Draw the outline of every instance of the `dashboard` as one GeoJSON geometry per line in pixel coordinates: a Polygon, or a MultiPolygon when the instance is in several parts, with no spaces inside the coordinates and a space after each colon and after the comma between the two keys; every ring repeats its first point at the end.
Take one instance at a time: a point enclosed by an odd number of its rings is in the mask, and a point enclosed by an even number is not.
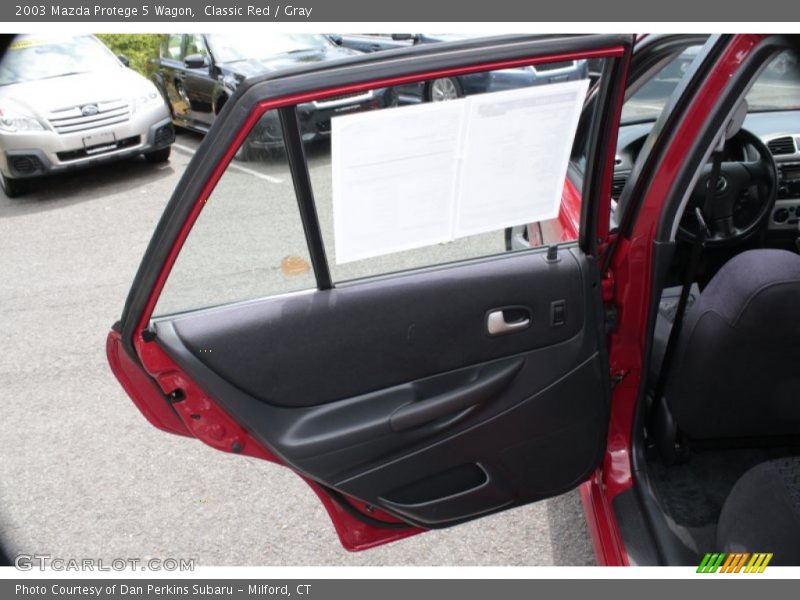
{"type": "MultiPolygon", "coordinates": [[[[778,169],[779,179],[778,199],[768,221],[769,230],[779,232],[800,231],[800,110],[788,110],[771,112],[755,112],[748,114],[743,127],[756,135],[764,141],[774,157],[778,169]]],[[[620,127],[617,146],[612,194],[613,199],[617,201],[625,185],[638,156],[653,126],[653,122],[625,124],[620,127]]],[[[743,160],[747,158],[745,149],[733,141],[726,145],[724,160],[743,160]]]]}

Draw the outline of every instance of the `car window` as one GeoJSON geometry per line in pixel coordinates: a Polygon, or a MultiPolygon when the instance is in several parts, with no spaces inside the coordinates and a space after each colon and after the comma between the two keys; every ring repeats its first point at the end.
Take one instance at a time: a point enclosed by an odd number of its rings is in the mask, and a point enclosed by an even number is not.
{"type": "Polygon", "coordinates": [[[695,45],[687,48],[672,60],[636,91],[623,105],[621,120],[623,124],[646,121],[654,121],[659,117],[669,98],[699,52],[701,45],[695,45]]]}
{"type": "Polygon", "coordinates": [[[326,36],[317,34],[288,34],[272,32],[268,35],[249,33],[221,34],[209,34],[207,38],[211,51],[217,61],[222,62],[233,62],[251,59],[262,59],[284,54],[320,51],[331,48],[333,44],[326,36]]]}
{"type": "MultiPolygon", "coordinates": [[[[287,159],[280,138],[263,156],[250,155],[245,163],[241,154],[229,165],[206,202],[178,257],[157,304],[155,314],[160,315],[266,296],[270,296],[314,288],[316,283],[314,278],[287,159]]],[[[271,110],[262,118],[257,130],[266,132],[279,130],[278,114],[271,110]]]]}
{"type": "MultiPolygon", "coordinates": [[[[800,67],[798,63],[798,55],[795,51],[785,50],[772,59],[756,80],[746,98],[751,112],[778,110],[800,109],[800,67]]],[[[667,101],[699,51],[700,46],[691,46],[674,59],[636,92],[623,106],[622,117],[622,124],[657,120],[667,101]]]]}
{"type": "Polygon", "coordinates": [[[162,57],[168,59],[181,61],[183,57],[181,49],[183,36],[182,34],[170,34],[165,37],[162,46],[162,57]]]}
{"type": "MultiPolygon", "coordinates": [[[[359,91],[296,105],[296,112],[327,261],[334,284],[455,262],[496,256],[512,251],[576,240],[581,194],[564,177],[589,82],[586,61],[564,61],[359,91]],[[517,210],[545,218],[516,220],[517,210]],[[471,121],[481,118],[482,130],[471,121]],[[437,231],[421,231],[434,224],[437,231]],[[348,246],[356,238],[360,248],[348,246]],[[345,133],[354,126],[358,133],[345,133]]],[[[269,112],[258,121],[210,195],[177,260],[154,314],[159,315],[316,288],[316,282],[288,163],[281,124],[276,112],[269,112]]]]}
{"type": "MultiPolygon", "coordinates": [[[[550,217],[529,222],[509,222],[488,231],[455,236],[445,241],[358,260],[343,260],[338,251],[343,251],[342,245],[337,243],[337,235],[344,235],[344,227],[336,227],[336,215],[332,213],[334,204],[334,171],[329,160],[317,162],[309,171],[319,210],[323,211],[323,237],[334,283],[501,254],[510,251],[568,241],[576,239],[576,231],[564,229],[565,215],[554,214],[550,217]]],[[[385,101],[388,105],[396,102],[399,108],[389,106],[380,110],[401,110],[418,100],[429,103],[445,100],[458,102],[467,97],[497,94],[499,99],[503,93],[523,90],[529,86],[546,88],[549,82],[558,83],[580,80],[588,82],[588,70],[585,61],[565,61],[530,67],[482,73],[458,78],[435,80],[391,90],[371,90],[375,97],[395,93],[398,99],[385,101]],[[549,73],[560,73],[564,76],[551,79],[549,73]]],[[[489,182],[483,177],[472,177],[466,186],[483,185],[487,219],[493,219],[492,200],[499,206],[502,201],[491,196],[509,193],[501,181],[489,182]]],[[[404,211],[418,208],[404,208],[403,202],[395,204],[385,198],[374,197],[368,204],[372,210],[395,210],[399,228],[411,218],[404,211]],[[385,204],[392,209],[379,208],[385,204]]],[[[520,136],[514,144],[504,148],[496,148],[497,160],[512,164],[533,140],[520,136]]],[[[562,178],[558,192],[580,213],[580,197],[578,190],[564,188],[568,185],[562,178]]],[[[414,186],[441,186],[441,194],[446,194],[446,180],[437,177],[427,178],[420,175],[414,186]]],[[[384,143],[388,147],[404,138],[404,131],[387,131],[384,143]]],[[[384,189],[375,195],[413,193],[406,190],[384,189]]],[[[533,151],[533,161],[527,168],[536,170],[535,160],[543,155],[533,151]]],[[[419,149],[421,155],[428,151],[425,140],[420,140],[419,149]]],[[[537,198],[537,193],[532,191],[527,200],[533,204],[537,198]]],[[[409,198],[408,207],[416,207],[409,198]]],[[[520,131],[524,130],[524,123],[520,122],[520,131]]],[[[365,146],[364,153],[373,152],[365,146]]],[[[460,194],[469,193],[462,187],[460,194]]],[[[547,168],[556,168],[549,162],[547,168]]],[[[432,213],[427,220],[435,218],[432,213]]]]}
{"type": "Polygon", "coordinates": [[[186,47],[184,56],[196,55],[207,56],[206,46],[202,35],[198,34],[190,34],[186,36],[186,47]]]}
{"type": "Polygon", "coordinates": [[[761,73],[753,85],[746,98],[750,112],[755,112],[800,109],[800,62],[796,51],[786,50],[775,57],[761,73]]]}

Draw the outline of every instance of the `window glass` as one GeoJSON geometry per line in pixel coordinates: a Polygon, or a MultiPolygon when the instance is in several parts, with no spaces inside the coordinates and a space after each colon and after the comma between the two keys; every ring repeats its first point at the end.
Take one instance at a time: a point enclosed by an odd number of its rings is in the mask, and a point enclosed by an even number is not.
{"type": "MultiPolygon", "coordinates": [[[[581,197],[564,176],[589,81],[587,61],[561,62],[433,80],[393,87],[359,91],[298,105],[296,109],[326,254],[334,283],[500,254],[575,239],[581,197]],[[343,156],[332,153],[343,123],[348,117],[373,118],[383,114],[402,120],[414,115],[407,127],[393,123],[377,133],[370,128],[349,139],[349,157],[380,159],[381,152],[397,161],[396,149],[401,146],[416,166],[396,185],[377,178],[376,194],[361,204],[365,213],[394,209],[389,224],[429,226],[437,213],[452,219],[454,235],[411,247],[344,261],[337,254],[337,223],[334,217],[334,160],[343,156]],[[550,217],[538,220],[501,220],[513,194],[523,207],[545,203],[550,217]],[[436,148],[450,151],[448,160],[437,163],[436,148]],[[448,197],[457,209],[439,210],[448,197]],[[467,210],[477,211],[467,222],[461,218],[467,210]],[[451,129],[441,127],[440,118],[450,120],[451,129]],[[386,196],[399,193],[401,197],[386,203],[386,196]],[[466,196],[472,199],[472,205],[461,202],[466,196]],[[545,190],[539,180],[550,182],[545,190]],[[424,112],[427,120],[416,122],[424,112]]],[[[155,310],[156,316],[311,289],[316,285],[277,113],[271,110],[259,120],[213,190],[179,255],[155,310]]],[[[356,184],[369,183],[369,174],[356,173],[356,184]]],[[[368,226],[355,234],[375,234],[368,226]]],[[[592,119],[581,119],[582,128],[592,119]]]]}
{"type": "MultiPolygon", "coordinates": [[[[281,146],[276,144],[261,151],[250,152],[246,162],[241,161],[242,153],[232,161],[207,200],[178,257],[156,307],[155,314],[162,315],[256,298],[310,289],[316,286],[287,160],[281,146]]],[[[268,112],[256,128],[272,126],[278,121],[276,112],[268,112]]]]}
{"type": "MultiPolygon", "coordinates": [[[[510,92],[581,81],[588,83],[589,71],[586,61],[563,61],[554,63],[433,80],[386,89],[369,90],[370,97],[356,95],[325,100],[298,108],[302,133],[307,140],[306,153],[328,260],[334,282],[342,281],[500,254],[509,251],[574,240],[577,231],[565,228],[566,214],[528,223],[509,224],[472,235],[463,235],[423,246],[355,260],[343,260],[337,253],[336,235],[342,235],[342,228],[336,226],[333,189],[336,183],[332,161],[332,148],[338,141],[329,141],[331,122],[341,116],[366,111],[403,111],[410,107],[442,102],[458,102],[468,97],[481,96],[501,98],[510,92]]],[[[557,166],[547,161],[549,148],[541,145],[547,132],[524,133],[530,116],[520,111],[516,129],[500,147],[491,148],[484,156],[485,162],[508,164],[508,175],[493,182],[483,177],[464,178],[458,194],[469,195],[473,187],[482,185],[480,200],[487,209],[486,218],[491,220],[494,206],[502,205],[502,195],[509,193],[505,179],[520,171],[534,172],[538,167],[553,173],[557,166]],[[526,151],[532,159],[523,166],[516,162],[526,151]]],[[[430,222],[435,216],[431,206],[418,206],[410,196],[425,195],[435,204],[438,195],[444,203],[449,181],[428,172],[438,170],[433,153],[433,140],[421,134],[418,146],[419,157],[424,157],[416,172],[411,173],[408,186],[399,185],[397,191],[383,182],[376,182],[374,199],[363,204],[364,212],[393,210],[400,228],[410,221],[405,211],[431,212],[420,220],[430,222]],[[406,193],[407,202],[392,202],[383,196],[406,193]]],[[[408,130],[398,125],[394,131],[388,129],[382,143],[365,143],[360,151],[380,162],[382,155],[397,157],[391,151],[393,146],[408,143],[408,130]]],[[[565,190],[565,180],[560,180],[556,194],[566,199],[576,220],[580,212],[580,193],[572,187],[565,190]]],[[[472,162],[469,168],[477,172],[501,168],[502,164],[493,165],[472,162]]],[[[532,190],[528,199],[531,204],[538,202],[537,194],[532,190]]],[[[565,142],[572,144],[572,136],[565,142]]],[[[471,137],[467,144],[475,144],[471,137]]]]}
{"type": "Polygon", "coordinates": [[[209,34],[207,38],[212,52],[216,60],[220,62],[232,62],[246,60],[266,59],[285,54],[309,55],[309,61],[314,54],[331,48],[333,44],[326,36],[318,34],[291,34],[270,32],[269,36],[261,33],[240,33],[226,34],[221,33],[209,34]]]}
{"type": "Polygon", "coordinates": [[[175,60],[181,60],[183,57],[181,47],[183,35],[181,34],[172,34],[167,35],[162,46],[162,57],[175,60]]]}
{"type": "Polygon", "coordinates": [[[185,56],[196,55],[207,56],[207,52],[205,44],[203,40],[203,36],[199,34],[191,34],[187,36],[185,56]]]}
{"type": "MultiPolygon", "coordinates": [[[[746,98],[751,112],[800,109],[800,65],[796,51],[786,50],[772,59],[756,80],[746,98]]],[[[698,53],[701,46],[690,46],[638,90],[624,105],[622,113],[623,125],[639,121],[653,121],[657,119],[677,85],[698,53]]]]}
{"type": "Polygon", "coordinates": [[[787,50],[776,56],[761,73],[746,97],[750,112],[786,110],[795,110],[800,109],[800,63],[797,52],[787,50]]]}
{"type": "Polygon", "coordinates": [[[660,115],[672,93],[701,49],[698,44],[687,48],[665,66],[648,81],[637,90],[625,103],[622,110],[621,120],[624,125],[635,122],[655,121],[660,115]]]}

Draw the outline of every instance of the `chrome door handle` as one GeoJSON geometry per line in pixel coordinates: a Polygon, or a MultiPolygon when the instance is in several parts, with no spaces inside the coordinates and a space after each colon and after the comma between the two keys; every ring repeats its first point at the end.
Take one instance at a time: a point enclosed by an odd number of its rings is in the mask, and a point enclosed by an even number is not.
{"type": "Polygon", "coordinates": [[[526,329],[530,326],[531,320],[529,310],[523,307],[509,307],[509,308],[494,310],[488,313],[486,321],[486,325],[488,334],[493,336],[516,332],[526,329]]]}

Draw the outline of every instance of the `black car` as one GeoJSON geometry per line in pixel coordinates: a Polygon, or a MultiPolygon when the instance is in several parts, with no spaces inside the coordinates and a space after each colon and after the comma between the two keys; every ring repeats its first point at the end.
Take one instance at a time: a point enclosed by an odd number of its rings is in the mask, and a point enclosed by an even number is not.
{"type": "MultiPolygon", "coordinates": [[[[238,85],[247,78],[306,64],[334,60],[360,54],[357,50],[339,46],[325,35],[271,33],[267,35],[243,34],[166,34],[162,40],[158,59],[154,61],[153,79],[168,102],[174,125],[205,134],[238,85]]],[[[397,103],[396,91],[389,89],[379,89],[299,105],[297,110],[304,141],[309,142],[329,137],[331,117],[341,114],[386,107],[397,103]]],[[[238,158],[245,158],[254,150],[272,150],[282,146],[281,127],[272,112],[254,128],[238,158]]]]}
{"type": "MultiPolygon", "coordinates": [[[[399,103],[404,104],[449,100],[473,94],[501,91],[525,87],[587,78],[591,75],[589,60],[566,60],[528,66],[439,78],[424,82],[398,86],[399,103]]],[[[479,36],[463,34],[393,34],[389,35],[357,34],[332,34],[328,36],[337,45],[362,52],[374,52],[425,44],[465,40],[479,36]]]]}

